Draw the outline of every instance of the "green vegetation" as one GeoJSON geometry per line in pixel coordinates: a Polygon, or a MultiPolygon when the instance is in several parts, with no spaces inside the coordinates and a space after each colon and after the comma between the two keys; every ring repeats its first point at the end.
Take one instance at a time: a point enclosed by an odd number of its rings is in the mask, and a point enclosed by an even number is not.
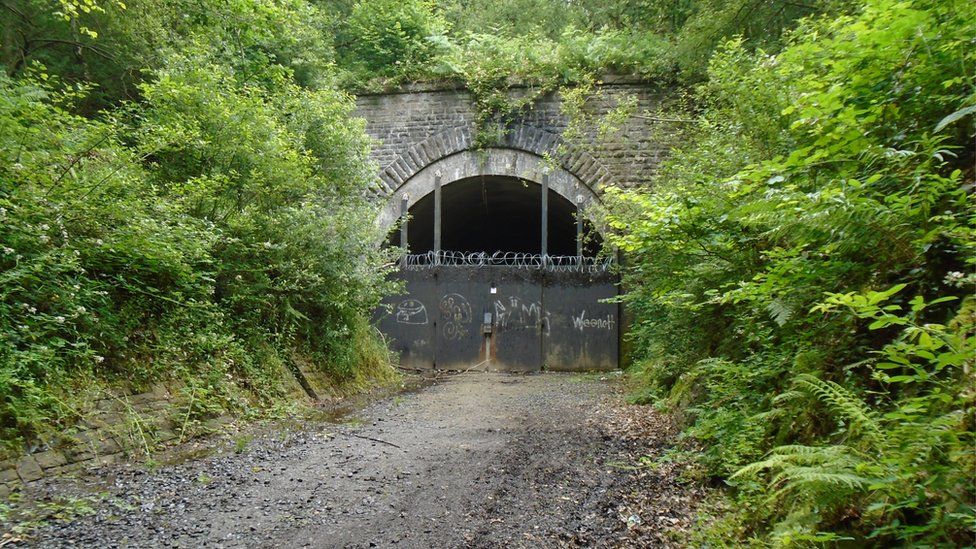
{"type": "MultiPolygon", "coordinates": [[[[662,85],[695,82],[705,78],[709,57],[716,44],[737,35],[751,48],[779,45],[782,30],[810,13],[840,12],[849,5],[844,0],[825,0],[810,3],[709,0],[584,0],[568,3],[545,0],[493,0],[474,2],[419,0],[380,0],[350,3],[346,0],[330,3],[330,12],[336,22],[337,77],[344,87],[357,91],[379,91],[412,82],[456,83],[473,93],[478,111],[476,143],[479,147],[489,146],[503,136],[505,123],[548,93],[560,92],[571,101],[594,94],[593,84],[608,74],[630,75],[650,79],[662,85]],[[523,87],[523,93],[514,95],[508,92],[514,86],[523,87]]],[[[568,113],[577,124],[591,124],[578,111],[568,113]]]]}
{"type": "Polygon", "coordinates": [[[377,337],[366,319],[386,288],[384,254],[370,244],[378,239],[370,222],[372,207],[362,196],[374,177],[362,121],[351,118],[353,99],[330,82],[331,44],[326,38],[323,14],[307,3],[145,2],[78,6],[81,12],[60,14],[44,1],[3,3],[3,59],[8,73],[0,76],[0,391],[0,437],[8,447],[73,422],[83,391],[99,385],[140,387],[161,379],[182,382],[190,415],[269,408],[284,398],[289,366],[298,362],[328,373],[338,384],[389,368],[388,355],[375,356],[377,337]]]}
{"type": "Polygon", "coordinates": [[[826,0],[817,2],[688,0],[287,1],[141,0],[130,2],[3,0],[0,8],[0,212],[0,437],[13,444],[70,421],[77,387],[183,380],[188,414],[276,405],[289,364],[310,365],[359,387],[387,368],[388,355],[365,318],[386,289],[383,253],[372,248],[371,206],[361,198],[373,175],[361,122],[351,118],[351,92],[389,88],[413,81],[444,81],[468,87],[478,103],[481,144],[498,137],[492,130],[547,92],[560,92],[574,134],[595,83],[607,73],[633,74],[676,90],[664,118],[685,121],[653,189],[609,192],[603,218],[610,242],[629,257],[623,274],[641,400],[669,409],[683,422],[688,455],[701,477],[728,484],[725,496],[709,508],[696,535],[701,545],[972,545],[974,541],[974,360],[976,239],[974,235],[974,7],[964,0],[826,0]]]}
{"type": "Polygon", "coordinates": [[[636,375],[646,383],[644,398],[683,415],[686,436],[705,449],[696,458],[704,475],[729,482],[733,501],[703,529],[702,544],[813,545],[847,541],[860,545],[970,545],[974,534],[974,330],[976,326],[973,184],[973,7],[965,2],[870,0],[843,17],[815,17],[802,22],[776,54],[749,51],[740,39],[724,43],[711,58],[707,80],[693,88],[695,110],[682,115],[694,119],[653,190],[613,193],[605,220],[613,230],[612,240],[631,260],[625,272],[626,301],[636,318],[631,335],[641,356],[636,375]]]}
{"type": "Polygon", "coordinates": [[[727,481],[734,504],[718,506],[699,534],[705,544],[808,545],[851,541],[857,544],[971,544],[974,536],[973,335],[974,326],[973,149],[973,8],[965,2],[901,1],[825,2],[807,5],[784,2],[575,2],[571,5],[534,0],[496,1],[470,6],[461,3],[423,4],[428,24],[401,48],[400,65],[352,80],[367,88],[418,80],[454,79],[467,87],[478,101],[481,144],[497,138],[491,130],[547,92],[561,92],[572,128],[595,121],[575,120],[603,73],[633,74],[677,88],[675,106],[662,117],[688,121],[654,191],[611,192],[604,218],[612,243],[628,255],[625,301],[635,317],[632,333],[644,399],[668,408],[685,420],[685,436],[706,448],[692,457],[705,477],[727,481]],[[512,85],[528,86],[522,95],[507,93],[512,85]]]}
{"type": "MultiPolygon", "coordinates": [[[[7,538],[18,539],[31,533],[38,528],[52,521],[70,521],[77,518],[93,514],[95,510],[95,505],[109,499],[109,495],[104,492],[79,497],[67,496],[58,496],[48,501],[40,502],[34,507],[21,507],[21,494],[14,492],[6,502],[0,502],[0,519],[11,526],[7,538]]],[[[125,505],[120,501],[113,501],[117,505],[125,505]]]]}
{"type": "Polygon", "coordinates": [[[664,80],[699,80],[704,77],[712,49],[727,38],[740,35],[753,47],[774,47],[780,43],[782,30],[801,17],[814,13],[843,11],[850,3],[836,0],[806,3],[709,0],[582,0],[570,3],[547,0],[490,0],[475,2],[416,0],[379,0],[368,2],[333,2],[331,12],[337,20],[337,48],[342,76],[359,87],[390,86],[408,81],[453,80],[467,84],[490,81],[506,84],[544,84],[552,80],[564,84],[583,82],[592,74],[619,73],[639,75],[664,80]]]}

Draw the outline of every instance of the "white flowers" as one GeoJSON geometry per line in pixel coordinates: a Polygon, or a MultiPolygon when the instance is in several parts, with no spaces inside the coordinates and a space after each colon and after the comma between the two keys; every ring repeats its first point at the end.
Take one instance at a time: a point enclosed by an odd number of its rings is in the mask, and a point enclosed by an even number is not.
{"type": "Polygon", "coordinates": [[[15,250],[11,248],[7,247],[3,247],[3,249],[2,250],[4,255],[8,255],[13,254],[15,250]]]}
{"type": "Polygon", "coordinates": [[[60,316],[60,315],[55,317],[55,321],[59,323],[60,324],[64,324],[66,319],[65,318],[64,316],[60,316]]]}
{"type": "Polygon", "coordinates": [[[95,355],[93,358],[96,363],[100,363],[104,362],[105,358],[104,357],[99,355],[95,355]]]}
{"type": "Polygon", "coordinates": [[[87,309],[83,306],[79,306],[78,308],[77,306],[77,311],[79,314],[83,314],[87,312],[87,309]]]}
{"type": "Polygon", "coordinates": [[[961,287],[976,280],[976,275],[968,275],[965,273],[957,271],[953,271],[947,273],[944,279],[945,283],[951,286],[961,287]]]}
{"type": "Polygon", "coordinates": [[[269,241],[263,242],[264,248],[269,249],[273,248],[272,247],[272,243],[269,241]]]}

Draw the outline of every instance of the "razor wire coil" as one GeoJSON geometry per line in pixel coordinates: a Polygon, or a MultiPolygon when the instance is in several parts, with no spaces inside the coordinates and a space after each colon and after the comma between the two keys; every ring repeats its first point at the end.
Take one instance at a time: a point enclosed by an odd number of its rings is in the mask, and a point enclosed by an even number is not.
{"type": "Polygon", "coordinates": [[[599,257],[548,255],[514,252],[497,252],[491,253],[483,252],[432,251],[420,254],[407,254],[401,257],[401,268],[409,270],[419,270],[447,266],[487,267],[500,266],[531,270],[546,270],[550,271],[600,273],[609,271],[614,263],[613,256],[599,257]]]}

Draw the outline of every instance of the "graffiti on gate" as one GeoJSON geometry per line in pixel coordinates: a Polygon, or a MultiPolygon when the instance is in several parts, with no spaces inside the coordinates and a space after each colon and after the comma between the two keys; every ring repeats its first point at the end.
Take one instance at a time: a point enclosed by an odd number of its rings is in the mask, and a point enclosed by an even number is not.
{"type": "Polygon", "coordinates": [[[467,336],[469,332],[469,325],[472,321],[472,310],[469,302],[464,296],[454,293],[444,295],[439,304],[440,315],[442,326],[441,328],[444,338],[448,340],[460,340],[467,336]]]}
{"type": "Polygon", "coordinates": [[[615,329],[616,321],[611,313],[601,317],[588,317],[585,309],[577,316],[572,316],[573,328],[581,332],[587,329],[603,330],[612,331],[615,329]]]}
{"type": "Polygon", "coordinates": [[[415,299],[405,299],[398,304],[395,309],[395,318],[397,323],[415,325],[426,325],[428,322],[428,315],[425,305],[421,302],[415,299]]]}
{"type": "Polygon", "coordinates": [[[532,329],[537,330],[544,335],[549,335],[551,327],[550,314],[543,310],[541,302],[537,301],[532,302],[524,301],[517,296],[510,296],[506,299],[495,300],[494,307],[497,325],[500,331],[509,330],[521,330],[532,329]]]}

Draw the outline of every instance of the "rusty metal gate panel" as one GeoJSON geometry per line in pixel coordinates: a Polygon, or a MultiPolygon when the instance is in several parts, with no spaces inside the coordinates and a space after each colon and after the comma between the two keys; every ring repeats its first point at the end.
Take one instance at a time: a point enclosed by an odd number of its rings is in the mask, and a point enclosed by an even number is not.
{"type": "Polygon", "coordinates": [[[405,284],[405,294],[387,297],[374,316],[377,327],[384,335],[390,348],[399,355],[400,365],[409,369],[427,370],[434,367],[434,356],[436,308],[431,309],[431,303],[436,303],[436,286],[425,273],[403,271],[393,275],[405,284]]]}
{"type": "Polygon", "coordinates": [[[487,290],[483,275],[472,267],[439,267],[426,271],[436,284],[435,291],[435,333],[434,365],[439,370],[463,370],[473,367],[484,359],[483,342],[484,338],[481,332],[481,320],[488,307],[487,290]]]}
{"type": "Polygon", "coordinates": [[[591,370],[610,370],[618,367],[619,339],[618,304],[603,302],[618,295],[614,278],[608,273],[553,272],[546,274],[544,290],[545,308],[551,327],[543,333],[544,365],[545,370],[568,371],[591,370]]]}
{"type": "Polygon", "coordinates": [[[617,295],[615,276],[603,270],[559,270],[499,265],[437,265],[414,270],[404,269],[396,275],[405,283],[405,294],[385,299],[383,311],[377,313],[377,325],[387,338],[392,350],[399,353],[401,366],[416,369],[466,370],[470,368],[509,371],[537,371],[543,369],[573,371],[614,369],[618,366],[619,317],[617,304],[600,302],[617,295]]]}
{"type": "Polygon", "coordinates": [[[509,267],[494,266],[481,269],[489,279],[488,291],[491,298],[490,316],[485,318],[490,327],[489,341],[491,350],[490,368],[494,370],[515,371],[538,371],[542,364],[542,344],[541,335],[549,328],[543,303],[542,272],[537,270],[514,269],[509,267]]]}

